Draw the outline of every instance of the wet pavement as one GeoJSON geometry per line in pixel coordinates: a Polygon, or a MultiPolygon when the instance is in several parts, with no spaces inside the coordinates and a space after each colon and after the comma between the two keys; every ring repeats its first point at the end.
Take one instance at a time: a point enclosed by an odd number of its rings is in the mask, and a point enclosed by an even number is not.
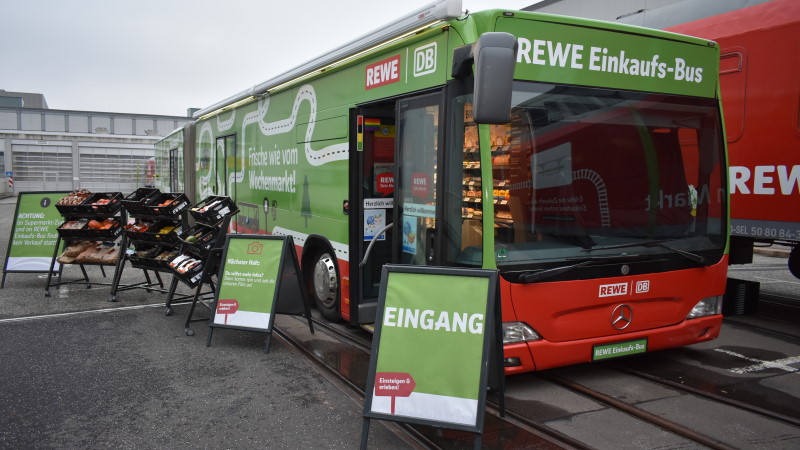
{"type": "MultiPolygon", "coordinates": [[[[218,329],[211,347],[205,347],[207,328],[204,323],[195,324],[193,338],[184,335],[184,324],[189,308],[186,304],[176,306],[174,316],[164,316],[165,294],[137,289],[119,293],[117,303],[108,302],[110,286],[67,285],[52,289],[52,297],[44,297],[45,279],[42,274],[7,273],[6,287],[0,291],[0,379],[4,380],[0,396],[0,448],[356,448],[361,436],[362,406],[296,353],[273,338],[268,355],[263,353],[265,334],[218,329]]],[[[374,423],[370,431],[370,448],[409,448],[408,444],[382,424],[374,423]]],[[[0,199],[0,254],[5,258],[15,200],[0,199]]],[[[128,267],[123,276],[123,284],[139,281],[142,272],[128,267]]],[[[64,279],[80,278],[80,271],[67,266],[64,279]]],[[[90,267],[90,280],[104,281],[97,267],[90,267]]],[[[113,268],[107,272],[110,283],[113,268]]]]}
{"type": "MultiPolygon", "coordinates": [[[[273,338],[269,354],[262,353],[265,334],[217,329],[211,348],[205,348],[207,328],[203,322],[194,325],[195,337],[183,334],[188,305],[175,306],[175,315],[164,316],[165,294],[137,289],[121,292],[116,303],[108,302],[109,286],[64,285],[53,289],[53,296],[45,298],[42,274],[8,274],[6,288],[0,291],[1,376],[6,387],[0,394],[0,448],[110,448],[256,448],[354,448],[359,444],[362,406],[297,353],[273,338]]],[[[597,364],[586,364],[537,373],[507,377],[506,406],[531,422],[595,448],[700,448],[698,443],[623,412],[602,401],[564,386],[571,382],[708,437],[722,446],[741,448],[800,448],[800,375],[800,325],[744,316],[726,318],[719,338],[709,342],[597,364]],[[680,389],[681,385],[728,399],[730,404],[680,389]],[[772,413],[772,417],[735,406],[737,401],[772,413]]],[[[307,324],[293,317],[279,316],[276,324],[304,342],[329,365],[363,387],[366,377],[368,356],[360,349],[320,332],[309,334],[307,324]]],[[[553,448],[539,437],[487,414],[484,438],[484,448],[553,448]]],[[[370,448],[404,448],[410,445],[375,419],[370,428],[370,448]]],[[[471,435],[427,427],[422,432],[444,448],[471,448],[471,435]]],[[[0,198],[0,256],[5,254],[14,202],[0,198]]],[[[753,273],[761,277],[779,277],[777,267],[762,271],[758,265],[786,265],[779,258],[760,256],[753,273]]],[[[141,272],[128,266],[123,274],[123,285],[140,281],[141,272]]],[[[80,271],[68,269],[64,276],[78,277],[80,271]]],[[[94,266],[91,280],[102,280],[94,266]]],[[[781,286],[795,282],[789,279],[772,283],[781,286]]],[[[360,330],[348,330],[366,341],[360,330]]]]}

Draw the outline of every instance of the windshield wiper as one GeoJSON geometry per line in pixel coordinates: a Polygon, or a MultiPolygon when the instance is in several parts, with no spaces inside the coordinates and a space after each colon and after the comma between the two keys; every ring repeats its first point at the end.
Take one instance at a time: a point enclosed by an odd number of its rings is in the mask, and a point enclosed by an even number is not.
{"type": "Polygon", "coordinates": [[[586,265],[594,261],[592,260],[587,260],[572,265],[540,270],[538,271],[528,271],[521,273],[518,279],[519,282],[524,284],[533,283],[544,279],[551,278],[578,267],[586,265]]]}
{"type": "Polygon", "coordinates": [[[655,240],[632,243],[606,246],[582,250],[588,252],[596,250],[602,250],[626,248],[639,246],[644,247],[660,247],[669,250],[686,258],[702,266],[708,265],[707,259],[701,255],[683,250],[672,247],[665,243],[675,240],[673,239],[664,239],[660,240],[655,240]]]}

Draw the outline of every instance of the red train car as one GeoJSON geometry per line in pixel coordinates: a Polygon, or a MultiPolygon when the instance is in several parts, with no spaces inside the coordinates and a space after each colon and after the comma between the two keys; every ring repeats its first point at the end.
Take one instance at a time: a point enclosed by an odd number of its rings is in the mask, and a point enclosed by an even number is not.
{"type": "Polygon", "coordinates": [[[792,246],[789,261],[789,270],[800,279],[800,3],[796,0],[774,0],[769,2],[669,27],[669,31],[701,37],[719,42],[721,50],[720,80],[730,163],[731,225],[731,263],[746,263],[752,261],[752,248],[755,243],[784,243],[792,246]]]}

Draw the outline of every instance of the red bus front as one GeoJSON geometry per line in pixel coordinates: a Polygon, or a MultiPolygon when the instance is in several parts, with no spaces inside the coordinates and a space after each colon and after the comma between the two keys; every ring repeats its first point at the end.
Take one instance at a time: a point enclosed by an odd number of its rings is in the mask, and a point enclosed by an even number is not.
{"type": "MultiPolygon", "coordinates": [[[[715,338],[719,333],[726,276],[727,215],[726,160],[717,99],[515,81],[511,124],[491,127],[491,169],[477,170],[473,154],[465,150],[460,181],[463,191],[462,224],[458,240],[461,247],[450,254],[454,264],[496,266],[501,273],[506,373],[530,371],[691,344],[715,338]],[[494,198],[491,207],[481,200],[480,190],[489,183],[489,172],[494,198]],[[490,252],[483,249],[485,233],[491,233],[494,244],[490,252]]],[[[477,128],[465,121],[463,137],[466,149],[478,141],[477,128]]]]}

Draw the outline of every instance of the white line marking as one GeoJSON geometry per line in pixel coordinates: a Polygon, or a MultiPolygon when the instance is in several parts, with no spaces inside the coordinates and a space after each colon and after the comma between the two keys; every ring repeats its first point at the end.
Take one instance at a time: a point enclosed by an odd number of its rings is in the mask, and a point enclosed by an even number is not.
{"type": "Polygon", "coordinates": [[[140,305],[124,307],[100,309],[96,310],[81,311],[53,314],[2,319],[0,319],[0,324],[26,321],[31,320],[47,319],[65,317],[89,314],[93,314],[114,312],[141,309],[153,307],[165,307],[164,304],[149,304],[147,305],[140,305]]]}
{"type": "Polygon", "coordinates": [[[748,357],[732,351],[716,348],[715,351],[723,353],[749,361],[759,363],[757,364],[739,368],[730,369],[731,372],[738,374],[745,374],[770,369],[780,369],[791,373],[800,372],[800,369],[792,367],[789,364],[796,364],[800,363],[800,356],[790,357],[772,361],[766,361],[748,357]]]}

